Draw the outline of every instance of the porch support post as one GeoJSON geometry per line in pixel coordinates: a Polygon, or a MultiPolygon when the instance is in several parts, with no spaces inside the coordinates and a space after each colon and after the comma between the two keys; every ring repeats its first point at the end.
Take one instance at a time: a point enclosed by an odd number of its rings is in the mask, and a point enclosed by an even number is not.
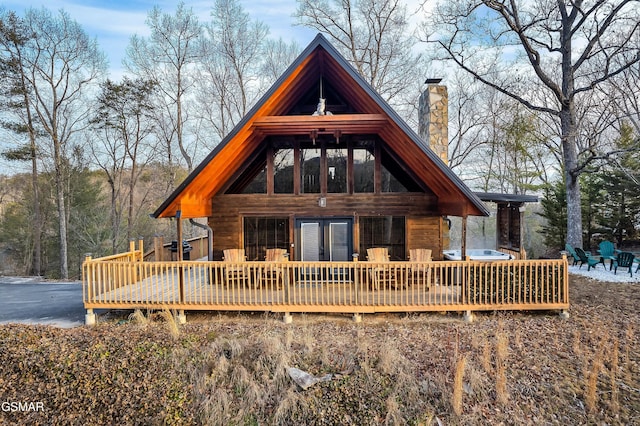
{"type": "Polygon", "coordinates": [[[525,260],[527,258],[524,247],[524,215],[526,209],[524,203],[521,203],[518,208],[519,214],[519,244],[520,260],[525,260]]]}
{"type": "Polygon", "coordinates": [[[85,325],[87,325],[91,326],[96,325],[96,316],[93,310],[94,309],[87,309],[87,312],[85,316],[85,325]]]}
{"type": "Polygon", "coordinates": [[[568,310],[564,309],[559,312],[559,317],[563,319],[568,319],[570,318],[570,314],[569,314],[568,310]]]}
{"type": "Polygon", "coordinates": [[[356,313],[354,313],[353,317],[353,321],[357,323],[361,323],[362,321],[362,314],[356,313]]]}
{"type": "Polygon", "coordinates": [[[176,258],[179,262],[183,261],[182,238],[183,240],[182,231],[181,210],[177,210],[175,218],[176,218],[177,232],[177,251],[176,258]]]}
{"type": "Polygon", "coordinates": [[[179,263],[178,271],[179,279],[179,300],[182,304],[185,300],[184,275],[182,263],[183,259],[182,233],[181,210],[176,211],[177,231],[177,259],[179,263]]]}
{"type": "Polygon", "coordinates": [[[283,322],[286,324],[291,324],[293,321],[292,315],[288,312],[285,312],[283,318],[283,322]]]}
{"type": "Polygon", "coordinates": [[[474,319],[474,316],[471,310],[468,310],[464,313],[463,318],[464,322],[467,323],[472,323],[474,319]]]}
{"type": "Polygon", "coordinates": [[[461,243],[461,260],[464,260],[466,257],[466,250],[467,228],[467,217],[466,215],[462,217],[461,243]]]}
{"type": "Polygon", "coordinates": [[[178,324],[186,324],[186,316],[184,310],[178,310],[176,317],[178,324]]]}

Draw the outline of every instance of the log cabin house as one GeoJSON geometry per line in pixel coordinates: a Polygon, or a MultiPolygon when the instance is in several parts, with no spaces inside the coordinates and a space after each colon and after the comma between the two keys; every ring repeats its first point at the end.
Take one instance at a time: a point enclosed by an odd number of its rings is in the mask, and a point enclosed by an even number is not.
{"type": "MultiPolygon", "coordinates": [[[[140,240],[138,250],[132,241],[129,252],[95,259],[88,256],[83,264],[83,294],[87,324],[95,323],[94,308],[121,309],[177,309],[183,322],[185,309],[284,312],[286,322],[291,320],[290,312],[330,312],[353,313],[356,321],[362,313],[389,312],[465,311],[469,319],[473,310],[518,309],[560,309],[564,314],[569,305],[567,259],[482,262],[465,258],[466,221],[469,216],[488,216],[485,204],[447,167],[447,88],[430,79],[420,99],[420,136],[411,129],[322,35],[318,35],[245,117],[153,213],[154,218],[175,218],[177,226],[176,259],[163,258],[163,242],[156,242],[152,257],[146,257],[140,240]],[[201,247],[193,259],[185,260],[177,242],[182,240],[182,221],[206,217],[208,225],[206,261],[201,247]],[[462,217],[462,261],[441,260],[448,245],[448,220],[450,216],[462,217]],[[267,249],[279,249],[288,255],[288,261],[267,261],[267,249]],[[432,257],[406,262],[412,249],[431,250],[432,257]],[[367,250],[387,248],[388,259],[366,259],[367,250]],[[221,260],[226,249],[243,249],[247,259],[238,258],[221,260]]],[[[530,199],[496,194],[480,194],[483,200],[499,203],[497,246],[515,253],[522,251],[520,233],[523,203],[530,199]]]]}

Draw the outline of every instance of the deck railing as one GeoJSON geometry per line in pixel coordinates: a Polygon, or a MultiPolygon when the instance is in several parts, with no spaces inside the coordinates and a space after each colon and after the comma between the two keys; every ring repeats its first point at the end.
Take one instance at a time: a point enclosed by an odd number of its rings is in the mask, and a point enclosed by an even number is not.
{"type": "Polygon", "coordinates": [[[127,254],[96,259],[87,258],[83,265],[83,284],[84,304],[87,309],[100,308],[164,308],[188,310],[213,310],[295,312],[341,312],[350,313],[385,312],[512,310],[564,310],[569,308],[568,281],[568,264],[566,258],[547,260],[518,260],[491,262],[469,261],[393,262],[378,263],[366,262],[247,262],[233,263],[212,261],[142,262],[142,251],[133,250],[127,254]]]}

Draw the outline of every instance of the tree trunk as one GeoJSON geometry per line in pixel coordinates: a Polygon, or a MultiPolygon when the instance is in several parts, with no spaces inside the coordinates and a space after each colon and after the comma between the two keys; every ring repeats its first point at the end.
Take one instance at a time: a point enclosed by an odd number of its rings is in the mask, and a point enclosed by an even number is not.
{"type": "MultiPolygon", "coordinates": [[[[564,159],[567,209],[567,235],[566,242],[574,247],[583,248],[581,200],[578,164],[577,127],[574,98],[575,84],[575,77],[572,56],[573,41],[572,37],[573,17],[565,13],[560,35],[562,58],[561,62],[562,76],[560,104],[559,114],[561,129],[561,140],[564,159]]],[[[561,8],[564,12],[565,5],[561,4],[561,8]]]]}
{"type": "Polygon", "coordinates": [[[179,149],[182,155],[186,162],[187,167],[189,174],[193,169],[193,161],[186,149],[184,145],[184,140],[183,133],[184,129],[183,123],[182,98],[181,94],[182,88],[182,84],[180,70],[178,73],[178,82],[176,102],[176,111],[177,117],[176,130],[178,142],[179,149]]]}
{"type": "Polygon", "coordinates": [[[55,182],[56,188],[56,196],[59,224],[59,232],[60,244],[59,248],[60,256],[60,273],[62,279],[67,279],[69,275],[68,268],[68,254],[67,231],[67,216],[65,198],[65,183],[60,143],[55,137],[53,141],[54,145],[55,182]]]}
{"type": "Polygon", "coordinates": [[[563,154],[565,166],[565,176],[567,211],[567,235],[566,242],[574,247],[578,247],[583,248],[581,201],[580,185],[577,172],[578,158],[577,153],[575,116],[572,112],[572,108],[569,106],[562,108],[560,113],[561,125],[563,154]]]}
{"type": "MultiPolygon", "coordinates": [[[[42,226],[38,184],[38,175],[35,144],[35,139],[32,132],[30,132],[31,146],[32,178],[34,215],[33,222],[33,244],[34,242],[33,252],[32,273],[35,275],[40,276],[42,271],[41,260],[41,244],[42,226]]],[[[29,126],[31,129],[31,124],[29,126]]]]}
{"type": "Polygon", "coordinates": [[[135,200],[134,193],[136,181],[137,168],[136,166],[135,159],[132,159],[132,163],[129,181],[129,189],[128,187],[129,195],[128,205],[127,220],[127,241],[131,241],[133,232],[134,224],[134,204],[135,200]]]}
{"type": "Polygon", "coordinates": [[[110,210],[111,222],[112,254],[117,254],[117,245],[119,232],[119,223],[117,215],[117,195],[115,185],[114,177],[109,176],[109,182],[111,193],[111,206],[110,210]]]}

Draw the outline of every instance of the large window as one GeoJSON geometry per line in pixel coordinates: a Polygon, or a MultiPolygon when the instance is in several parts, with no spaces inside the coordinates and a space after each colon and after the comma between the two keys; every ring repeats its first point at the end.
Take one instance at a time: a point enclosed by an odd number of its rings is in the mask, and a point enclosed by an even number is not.
{"type": "Polygon", "coordinates": [[[244,217],[244,235],[245,253],[249,261],[260,261],[264,260],[267,248],[276,248],[289,249],[289,222],[288,218],[269,217],[244,217]]]}
{"type": "Polygon", "coordinates": [[[406,260],[405,239],[405,217],[401,216],[377,216],[375,217],[360,217],[359,223],[360,239],[360,246],[359,248],[361,255],[366,255],[368,248],[377,247],[388,247],[391,260],[406,260]]]}
{"type": "Polygon", "coordinates": [[[321,191],[320,171],[321,159],[321,148],[313,148],[311,149],[300,149],[300,176],[301,180],[300,191],[302,193],[320,193],[321,191]]]}
{"type": "Polygon", "coordinates": [[[407,192],[407,188],[382,164],[381,171],[381,192],[407,192]]]}
{"type": "Polygon", "coordinates": [[[296,142],[292,139],[272,140],[271,149],[265,149],[265,155],[257,158],[229,188],[228,193],[277,194],[319,194],[324,192],[331,194],[390,192],[419,192],[423,190],[415,180],[397,160],[386,152],[384,146],[378,139],[372,137],[340,143],[333,140],[317,140],[314,145],[309,141],[296,142]],[[272,171],[273,175],[271,180],[267,174],[272,171]]]}
{"type": "Polygon", "coordinates": [[[292,194],[294,191],[294,148],[285,148],[283,149],[278,149],[274,155],[274,193],[285,193],[292,194]]]}
{"type": "Polygon", "coordinates": [[[354,193],[370,193],[374,192],[375,159],[373,152],[373,143],[369,148],[355,148],[353,151],[353,162],[354,184],[354,193]]]}
{"type": "Polygon", "coordinates": [[[327,193],[344,193],[348,192],[347,185],[347,174],[348,150],[344,148],[329,148],[326,150],[327,164],[327,193]]]}
{"type": "MultiPolygon", "coordinates": [[[[267,184],[266,180],[267,172],[267,167],[265,162],[258,164],[254,164],[255,168],[251,168],[251,170],[257,170],[257,174],[255,174],[254,178],[246,185],[242,191],[242,193],[249,194],[265,194],[267,191],[267,184]]],[[[235,183],[238,184],[238,182],[235,183]]]]}

